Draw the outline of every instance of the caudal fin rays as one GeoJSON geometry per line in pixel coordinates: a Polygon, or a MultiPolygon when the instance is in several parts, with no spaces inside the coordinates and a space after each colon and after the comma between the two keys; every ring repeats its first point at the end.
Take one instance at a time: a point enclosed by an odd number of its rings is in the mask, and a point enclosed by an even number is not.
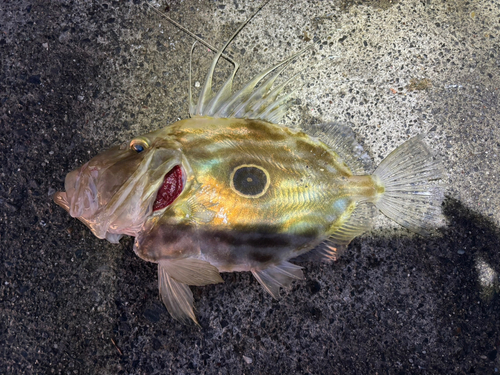
{"type": "Polygon", "coordinates": [[[441,204],[444,198],[444,190],[445,186],[437,181],[443,178],[444,172],[440,159],[435,157],[422,139],[426,136],[421,134],[410,139],[391,153],[379,166],[375,171],[374,175],[385,190],[376,203],[377,208],[388,217],[414,232],[424,235],[428,234],[439,223],[441,216],[441,204]]]}

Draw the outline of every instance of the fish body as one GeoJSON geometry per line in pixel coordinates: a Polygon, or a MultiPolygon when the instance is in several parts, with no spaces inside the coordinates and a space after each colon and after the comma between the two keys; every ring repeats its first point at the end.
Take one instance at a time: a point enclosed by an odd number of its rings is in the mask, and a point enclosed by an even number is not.
{"type": "Polygon", "coordinates": [[[167,210],[148,219],[135,244],[136,253],[143,259],[156,262],[166,258],[176,258],[180,254],[204,259],[222,271],[249,271],[275,265],[306,252],[329,236],[345,223],[359,203],[367,201],[374,202],[383,189],[372,176],[355,176],[339,155],[324,143],[300,131],[294,131],[282,126],[259,120],[200,117],[181,121],[144,137],[148,139],[171,139],[179,145],[179,150],[185,157],[181,167],[187,177],[183,191],[167,210]],[[179,238],[189,238],[189,244],[179,238]]]}
{"type": "Polygon", "coordinates": [[[280,96],[284,84],[275,88],[274,82],[291,58],[259,74],[239,91],[232,93],[231,86],[236,69],[217,93],[211,93],[212,72],[225,47],[215,57],[197,103],[190,105],[191,118],[141,136],[96,156],[80,168],[67,174],[64,192],[55,193],[54,201],[88,226],[96,236],[116,243],[124,235],[135,236],[134,251],[143,260],[158,263],[159,292],[171,316],[181,321],[196,320],[193,310],[193,298],[189,286],[222,282],[219,272],[251,271],[262,286],[274,297],[279,296],[279,288],[303,277],[301,268],[288,261],[307,252],[329,261],[336,259],[352,239],[370,229],[377,208],[390,218],[417,233],[427,233],[439,216],[443,190],[435,181],[442,176],[442,168],[423,141],[423,136],[414,137],[395,150],[371,174],[366,171],[368,157],[349,128],[339,124],[304,124],[294,129],[277,124],[289,105],[288,96],[280,96]]]}

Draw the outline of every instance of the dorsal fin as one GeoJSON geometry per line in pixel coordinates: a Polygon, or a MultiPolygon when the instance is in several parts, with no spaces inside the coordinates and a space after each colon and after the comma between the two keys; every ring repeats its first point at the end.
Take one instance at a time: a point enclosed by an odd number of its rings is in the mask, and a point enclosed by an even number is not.
{"type": "Polygon", "coordinates": [[[225,49],[236,36],[248,23],[269,1],[265,1],[233,34],[227,41],[222,48],[218,51],[205,41],[150,5],[152,9],[179,28],[216,53],[208,72],[197,102],[193,103],[191,88],[191,67],[192,55],[196,42],[191,48],[189,68],[189,112],[191,117],[198,116],[207,116],[221,118],[235,118],[258,119],[275,123],[279,123],[291,105],[291,93],[278,98],[285,86],[295,79],[298,73],[284,83],[273,89],[272,88],[275,81],[288,65],[297,57],[305,53],[312,46],[309,46],[281,62],[259,73],[239,91],[232,93],[232,86],[235,75],[240,65],[223,53],[225,49]],[[213,74],[220,57],[224,57],[234,65],[232,72],[218,92],[214,93],[212,89],[213,74]],[[274,71],[277,71],[265,80],[265,77],[274,71]],[[284,67],[278,71],[278,67],[284,67]]]}
{"type": "MultiPolygon", "coordinates": [[[[237,68],[237,65],[216,95],[211,92],[211,82],[207,87],[203,89],[194,110],[190,112],[191,116],[207,116],[219,118],[237,118],[258,119],[275,123],[279,122],[291,105],[290,102],[291,93],[278,98],[287,84],[291,83],[298,75],[297,73],[277,87],[273,89],[273,85],[276,80],[290,63],[296,58],[306,52],[310,46],[296,53],[285,60],[259,73],[252,79],[241,89],[231,95],[232,84],[237,68]]],[[[205,84],[212,79],[213,69],[213,63],[205,84]]]]}
{"type": "Polygon", "coordinates": [[[362,147],[357,141],[354,133],[350,127],[336,123],[325,123],[317,124],[305,123],[301,125],[301,129],[309,135],[317,138],[332,148],[351,170],[353,174],[364,174],[372,169],[372,160],[362,147]]]}
{"type": "MultiPolygon", "coordinates": [[[[211,50],[217,52],[216,48],[215,48],[207,42],[177,22],[172,19],[149,3],[146,3],[149,7],[168,21],[178,28],[184,32],[189,35],[197,41],[205,46],[211,50]]],[[[239,65],[233,59],[222,52],[221,57],[222,57],[234,65],[239,65]]],[[[260,10],[263,6],[267,4],[267,1],[258,9],[260,10]]]]}
{"type": "MultiPolygon", "coordinates": [[[[200,94],[194,113],[189,113],[193,116],[209,116],[210,109],[216,107],[217,101],[211,101],[213,96],[212,87],[212,80],[214,71],[218,61],[229,44],[236,36],[248,23],[268,2],[265,2],[237,29],[215,56],[213,60],[200,94]]],[[[231,88],[233,78],[239,66],[235,65],[233,72],[229,79],[225,83],[219,94],[216,95],[215,100],[218,96],[222,97],[225,95],[218,95],[222,92],[224,92],[231,88]]]]}

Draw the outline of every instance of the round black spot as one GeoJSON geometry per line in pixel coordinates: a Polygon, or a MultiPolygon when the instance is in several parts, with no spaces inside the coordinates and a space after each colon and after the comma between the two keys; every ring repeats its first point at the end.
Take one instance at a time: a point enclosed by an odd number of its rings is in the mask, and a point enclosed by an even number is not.
{"type": "Polygon", "coordinates": [[[263,193],[268,186],[268,178],[264,170],[255,166],[239,166],[234,172],[232,179],[232,184],[235,190],[240,193],[247,196],[257,196],[263,193]]]}

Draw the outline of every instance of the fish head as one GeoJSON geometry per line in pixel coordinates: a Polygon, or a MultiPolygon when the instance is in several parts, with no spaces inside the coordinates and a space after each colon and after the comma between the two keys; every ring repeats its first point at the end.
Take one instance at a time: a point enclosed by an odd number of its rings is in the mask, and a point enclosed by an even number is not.
{"type": "Polygon", "coordinates": [[[133,139],[99,154],[80,167],[67,174],[65,181],[65,191],[57,192],[54,196],[54,201],[71,215],[84,223],[99,238],[105,238],[109,241],[115,243],[124,235],[135,236],[149,216],[156,210],[166,207],[182,192],[186,175],[183,171],[189,168],[183,158],[179,145],[163,131],[157,131],[133,139]]]}

